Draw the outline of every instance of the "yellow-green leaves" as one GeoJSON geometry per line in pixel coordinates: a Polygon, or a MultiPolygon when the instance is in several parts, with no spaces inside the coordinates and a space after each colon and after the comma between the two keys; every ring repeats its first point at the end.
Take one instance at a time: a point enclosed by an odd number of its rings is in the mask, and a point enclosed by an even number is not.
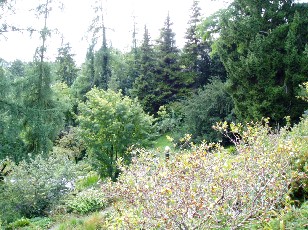
{"type": "Polygon", "coordinates": [[[121,92],[116,93],[116,92],[110,90],[106,91],[94,88],[89,92],[87,94],[87,101],[79,104],[80,115],[78,117],[82,131],[82,136],[88,148],[88,151],[93,158],[98,161],[97,165],[100,171],[103,176],[111,176],[114,180],[118,173],[118,169],[116,166],[116,161],[122,156],[124,164],[130,162],[130,153],[126,151],[131,145],[142,146],[149,144],[152,131],[153,118],[149,115],[145,114],[138,102],[122,95],[121,92]]]}

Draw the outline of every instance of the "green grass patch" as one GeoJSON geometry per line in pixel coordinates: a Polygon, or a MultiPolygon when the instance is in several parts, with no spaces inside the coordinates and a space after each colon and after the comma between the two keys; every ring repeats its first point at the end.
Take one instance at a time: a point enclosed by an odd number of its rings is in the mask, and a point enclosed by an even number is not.
{"type": "Polygon", "coordinates": [[[168,146],[171,148],[173,147],[173,143],[166,137],[170,135],[170,133],[166,133],[168,134],[165,134],[161,136],[154,142],[155,144],[154,143],[154,148],[159,150],[160,151],[164,151],[165,147],[168,146]]]}

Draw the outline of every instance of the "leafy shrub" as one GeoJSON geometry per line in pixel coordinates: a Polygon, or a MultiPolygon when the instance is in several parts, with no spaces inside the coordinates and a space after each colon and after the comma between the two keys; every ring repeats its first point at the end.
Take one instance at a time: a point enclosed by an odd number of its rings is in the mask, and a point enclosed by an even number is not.
{"type": "Polygon", "coordinates": [[[84,190],[78,193],[77,194],[76,196],[72,198],[67,201],[67,205],[70,211],[77,213],[84,214],[102,209],[106,206],[106,199],[104,195],[101,190],[93,189],[95,188],[89,188],[91,189],[84,190]]]}
{"type": "Polygon", "coordinates": [[[70,220],[67,221],[59,226],[58,230],[65,230],[69,229],[76,230],[93,230],[102,229],[101,227],[103,222],[103,218],[99,213],[95,213],[85,218],[74,218],[70,220]]]}
{"type": "Polygon", "coordinates": [[[53,205],[56,205],[63,196],[73,189],[67,185],[71,182],[80,174],[79,166],[65,158],[58,156],[51,156],[45,159],[40,155],[28,162],[23,161],[18,165],[12,165],[12,171],[5,179],[4,183],[0,185],[1,194],[0,199],[0,217],[3,221],[10,222],[22,217],[32,218],[32,217],[44,215],[51,209],[53,205]]]}
{"type": "Polygon", "coordinates": [[[212,128],[215,123],[219,121],[224,120],[231,121],[232,119],[233,103],[232,99],[226,90],[227,84],[218,79],[214,78],[204,88],[199,90],[196,94],[192,95],[189,99],[183,102],[182,111],[184,117],[183,122],[183,132],[181,136],[188,133],[192,135],[193,140],[198,141],[206,140],[209,141],[220,141],[222,138],[222,136],[212,128]]]}
{"type": "Polygon", "coordinates": [[[279,211],[272,211],[269,216],[270,217],[261,222],[257,221],[249,223],[245,226],[247,230],[248,229],[266,229],[273,230],[290,229],[303,230],[308,228],[308,202],[305,202],[300,208],[290,207],[286,207],[283,209],[279,211]]]}
{"type": "Polygon", "coordinates": [[[300,152],[290,134],[284,129],[279,133],[273,133],[266,120],[262,123],[251,123],[246,126],[233,124],[229,126],[224,122],[217,128],[223,132],[231,129],[233,133],[232,138],[235,144],[237,155],[229,154],[229,151],[217,144],[208,144],[204,143],[199,146],[192,146],[191,150],[182,152],[173,156],[167,161],[156,158],[154,152],[140,150],[140,158],[134,158],[132,164],[121,168],[122,173],[117,182],[109,182],[102,188],[107,197],[118,201],[113,205],[117,212],[111,213],[104,224],[106,228],[125,229],[213,229],[234,229],[242,227],[254,220],[265,220],[272,210],[276,210],[285,205],[289,188],[292,178],[292,167],[291,162],[300,152]]]}
{"type": "Polygon", "coordinates": [[[97,186],[100,180],[100,176],[95,172],[91,171],[85,176],[76,181],[76,187],[78,190],[82,190],[88,188],[97,186]]]}
{"type": "Polygon", "coordinates": [[[308,199],[308,143],[308,117],[304,118],[299,124],[294,126],[290,134],[290,144],[296,147],[297,153],[292,160],[293,175],[293,179],[291,185],[291,195],[293,199],[298,200],[302,202],[308,199]]]}
{"type": "Polygon", "coordinates": [[[15,221],[14,222],[9,224],[7,227],[7,229],[17,229],[22,227],[29,226],[31,222],[30,221],[30,220],[26,218],[23,218],[19,219],[15,221]]]}
{"type": "Polygon", "coordinates": [[[31,222],[30,226],[34,229],[48,229],[52,226],[53,222],[52,219],[51,219],[47,217],[35,217],[30,220],[31,222]]]}
{"type": "Polygon", "coordinates": [[[164,106],[162,106],[160,107],[158,113],[157,111],[158,117],[156,121],[157,123],[157,128],[159,133],[162,134],[163,134],[174,131],[177,129],[181,122],[182,118],[182,117],[179,110],[178,112],[177,106],[182,106],[177,103],[174,102],[174,103],[168,105],[168,107],[164,106]]]}
{"type": "Polygon", "coordinates": [[[53,153],[56,154],[61,155],[64,157],[69,157],[69,159],[74,160],[75,160],[76,163],[81,160],[85,157],[85,146],[80,136],[80,132],[78,128],[76,127],[69,127],[67,131],[63,131],[60,138],[56,141],[56,145],[53,148],[53,153]]]}

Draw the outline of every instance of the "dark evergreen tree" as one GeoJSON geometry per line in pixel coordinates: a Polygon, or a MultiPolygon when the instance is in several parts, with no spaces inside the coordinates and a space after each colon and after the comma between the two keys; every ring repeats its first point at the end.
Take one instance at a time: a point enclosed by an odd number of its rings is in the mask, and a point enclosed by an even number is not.
{"type": "Polygon", "coordinates": [[[56,74],[57,72],[58,78],[59,80],[65,83],[69,86],[71,86],[77,77],[77,75],[78,69],[74,60],[74,54],[71,53],[71,48],[69,44],[70,43],[68,43],[59,48],[58,51],[58,56],[56,59],[57,65],[58,63],[56,74]]]}
{"type": "Polygon", "coordinates": [[[194,0],[192,5],[190,19],[188,22],[188,28],[185,35],[186,41],[181,58],[181,66],[183,69],[182,74],[185,79],[185,84],[186,82],[187,87],[191,87],[196,88],[200,86],[205,84],[210,76],[210,66],[209,47],[206,43],[202,41],[201,37],[197,33],[197,27],[201,22],[201,9],[197,0],[194,0]]]}
{"type": "Polygon", "coordinates": [[[95,61],[94,48],[94,43],[92,43],[89,47],[86,56],[86,64],[85,62],[86,68],[86,76],[88,77],[89,81],[89,86],[90,86],[88,91],[94,86],[95,72],[95,64],[94,59],[95,61]]]}
{"type": "Polygon", "coordinates": [[[25,64],[20,60],[16,60],[12,62],[9,68],[10,75],[12,79],[20,78],[25,76],[25,64]]]}
{"type": "Polygon", "coordinates": [[[108,84],[110,80],[111,76],[110,57],[110,50],[108,46],[107,47],[106,32],[106,28],[103,21],[102,28],[102,45],[100,49],[95,55],[95,67],[96,65],[95,72],[95,76],[94,85],[105,90],[108,88],[108,84]]]}
{"type": "Polygon", "coordinates": [[[242,0],[235,0],[227,10],[222,13],[219,24],[220,32],[220,36],[215,45],[227,71],[231,84],[230,91],[234,100],[236,114],[240,120],[260,119],[262,117],[270,117],[275,122],[281,122],[285,116],[290,115],[293,120],[298,118],[304,111],[306,104],[296,98],[296,92],[299,84],[307,80],[307,58],[305,52],[305,47],[308,41],[308,7],[307,3],[299,4],[291,0],[260,1],[242,0]]]}
{"type": "Polygon", "coordinates": [[[123,89],[123,93],[126,95],[131,93],[130,92],[133,87],[133,85],[135,81],[140,74],[140,49],[137,45],[137,38],[136,23],[134,19],[134,23],[132,37],[132,46],[130,51],[126,56],[127,63],[129,68],[128,71],[128,75],[126,79],[125,80],[124,84],[121,88],[123,89]]]}
{"type": "Polygon", "coordinates": [[[190,19],[188,22],[188,28],[185,35],[186,40],[181,57],[181,66],[183,70],[181,74],[182,74],[185,80],[187,87],[195,89],[208,83],[212,77],[218,77],[221,79],[225,80],[226,76],[226,73],[222,64],[217,55],[210,58],[211,46],[211,42],[207,40],[203,40],[199,32],[199,27],[202,21],[201,16],[201,9],[199,6],[199,1],[194,0],[192,5],[190,19]]]}
{"type": "Polygon", "coordinates": [[[140,48],[140,71],[139,69],[140,75],[136,79],[133,86],[132,95],[137,97],[142,105],[145,111],[153,114],[156,112],[153,103],[155,100],[155,94],[157,85],[155,72],[156,73],[157,66],[154,49],[151,43],[150,35],[146,26],[144,28],[144,32],[142,44],[140,48]]]}
{"type": "Polygon", "coordinates": [[[156,84],[154,101],[152,103],[153,111],[157,112],[160,106],[170,103],[181,98],[181,96],[185,95],[184,81],[179,73],[180,72],[179,59],[179,50],[176,45],[175,34],[172,29],[172,23],[170,19],[169,12],[165,21],[164,26],[161,30],[160,36],[158,40],[156,46],[158,58],[158,67],[156,71],[156,78],[155,80],[156,84]]]}
{"type": "Polygon", "coordinates": [[[95,71],[95,62],[94,64],[95,59],[94,48],[95,44],[96,43],[92,42],[87,51],[85,63],[84,62],[79,73],[81,73],[77,76],[76,80],[72,86],[73,90],[75,96],[80,99],[83,100],[85,95],[90,89],[94,87],[95,71]]]}
{"type": "Polygon", "coordinates": [[[95,45],[100,37],[101,41],[101,46],[97,52],[95,52],[94,65],[95,66],[94,70],[94,85],[99,88],[106,90],[108,87],[109,82],[111,78],[110,53],[110,49],[107,43],[107,37],[106,33],[107,29],[105,23],[104,16],[105,18],[105,10],[103,6],[103,0],[95,1],[94,10],[94,18],[90,26],[89,30],[93,32],[93,39],[95,45]]]}

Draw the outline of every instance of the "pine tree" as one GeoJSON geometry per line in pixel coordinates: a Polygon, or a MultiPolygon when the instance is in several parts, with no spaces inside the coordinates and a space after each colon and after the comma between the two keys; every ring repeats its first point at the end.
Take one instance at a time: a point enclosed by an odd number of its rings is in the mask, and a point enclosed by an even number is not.
{"type": "Polygon", "coordinates": [[[224,80],[225,76],[225,72],[219,70],[223,69],[220,61],[214,56],[211,60],[209,53],[211,52],[210,43],[202,38],[199,34],[199,28],[198,28],[202,21],[201,16],[201,9],[199,6],[199,1],[194,0],[191,8],[191,12],[190,19],[188,22],[188,27],[185,35],[186,40],[181,57],[181,68],[183,69],[182,74],[185,81],[187,87],[195,89],[208,83],[212,77],[218,77],[224,80]]]}
{"type": "Polygon", "coordinates": [[[158,67],[156,73],[156,78],[157,86],[155,90],[155,96],[153,104],[153,109],[156,113],[160,106],[170,103],[178,99],[180,99],[183,94],[182,90],[183,88],[183,79],[181,79],[179,74],[180,70],[179,63],[179,50],[176,45],[175,34],[172,29],[172,23],[170,19],[169,12],[165,21],[164,26],[161,30],[160,36],[158,40],[156,46],[158,58],[158,67]]]}
{"type": "Polygon", "coordinates": [[[71,48],[69,44],[70,43],[68,43],[59,48],[58,51],[58,56],[56,60],[58,64],[57,73],[59,80],[65,83],[69,86],[71,86],[77,77],[77,75],[78,69],[74,60],[74,54],[71,53],[71,48]]]}
{"type": "Polygon", "coordinates": [[[308,37],[307,4],[297,4],[290,0],[286,1],[261,1],[257,2],[249,0],[237,0],[221,15],[220,24],[220,36],[215,45],[227,71],[231,85],[230,92],[235,103],[235,112],[240,120],[246,120],[259,119],[262,117],[270,117],[273,122],[282,122],[284,117],[290,115],[292,120],[296,120],[303,112],[305,107],[304,103],[296,99],[296,92],[298,85],[307,79],[307,75],[301,61],[305,55],[305,46],[308,42],[307,37],[308,37]]]}
{"type": "Polygon", "coordinates": [[[155,91],[156,85],[155,76],[157,65],[154,51],[149,32],[146,26],[144,26],[144,32],[142,44],[140,48],[140,75],[136,79],[133,86],[132,95],[138,97],[139,100],[145,111],[154,114],[155,110],[153,104],[155,97],[155,91]]]}
{"type": "Polygon", "coordinates": [[[100,49],[95,55],[96,68],[94,85],[98,87],[106,90],[108,88],[108,84],[110,80],[111,76],[110,57],[110,51],[108,45],[107,47],[106,32],[106,28],[104,24],[102,26],[102,35],[103,39],[101,48],[100,49]]]}
{"type": "Polygon", "coordinates": [[[102,0],[98,0],[95,2],[94,11],[95,9],[95,14],[94,18],[90,27],[90,30],[93,31],[93,35],[95,42],[100,36],[102,40],[102,41],[100,49],[95,53],[95,72],[94,85],[99,88],[107,90],[109,82],[111,78],[110,54],[110,50],[107,43],[106,27],[104,17],[104,10],[102,0]]]}
{"type": "Polygon", "coordinates": [[[126,95],[131,93],[130,92],[133,87],[133,85],[135,81],[140,74],[140,54],[141,50],[140,49],[137,45],[137,38],[136,23],[135,18],[134,16],[134,21],[132,37],[132,46],[130,51],[126,56],[127,63],[129,68],[128,71],[128,75],[124,82],[125,86],[123,89],[123,93],[126,95]]]}

